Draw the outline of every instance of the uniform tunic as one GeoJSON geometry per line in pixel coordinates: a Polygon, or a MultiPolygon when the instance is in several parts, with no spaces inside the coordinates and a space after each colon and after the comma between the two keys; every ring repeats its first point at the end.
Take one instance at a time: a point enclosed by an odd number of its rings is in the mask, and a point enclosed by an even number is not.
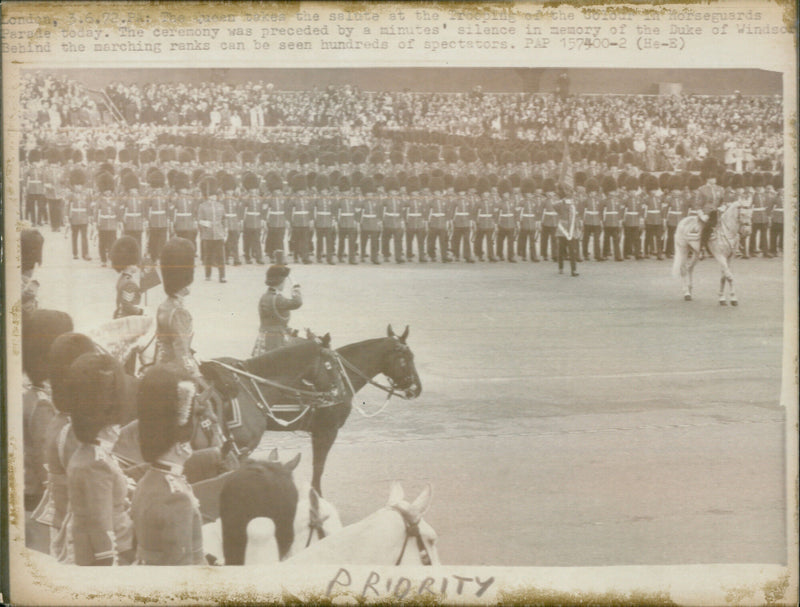
{"type": "Polygon", "coordinates": [[[158,308],[156,317],[157,321],[157,352],[156,359],[159,364],[173,363],[186,370],[195,377],[200,375],[197,365],[192,355],[191,344],[193,333],[192,317],[183,304],[183,298],[177,295],[168,297],[158,308]]]}
{"type": "Polygon", "coordinates": [[[44,492],[46,477],[46,471],[43,458],[47,428],[57,412],[51,401],[49,391],[43,386],[29,386],[23,394],[23,434],[24,456],[24,482],[25,510],[32,510],[37,506],[44,492]]]}
{"type": "Polygon", "coordinates": [[[259,310],[260,324],[259,333],[251,356],[255,357],[285,345],[288,334],[288,324],[291,316],[290,311],[302,306],[302,297],[298,288],[294,288],[290,298],[286,298],[273,287],[269,287],[267,291],[261,298],[259,302],[259,310]]]}
{"type": "Polygon", "coordinates": [[[47,469],[47,481],[48,495],[47,514],[48,522],[51,527],[50,538],[50,555],[62,561],[71,561],[75,558],[71,553],[71,546],[67,546],[70,535],[61,531],[67,517],[69,501],[68,495],[67,470],[70,459],[80,444],[74,434],[69,417],[66,413],[59,412],[51,421],[46,431],[44,449],[44,459],[47,469]]]}
{"type": "Polygon", "coordinates": [[[133,525],[128,511],[129,505],[127,495],[129,483],[111,452],[112,445],[97,440],[100,444],[80,443],[70,459],[67,471],[69,503],[73,516],[73,540],[76,565],[109,565],[120,564],[120,555],[133,549],[133,525]]]}
{"type": "Polygon", "coordinates": [[[137,539],[137,562],[144,565],[195,565],[204,563],[202,540],[202,522],[198,501],[179,466],[157,463],[152,465],[138,483],[133,499],[131,511],[137,539]]]}

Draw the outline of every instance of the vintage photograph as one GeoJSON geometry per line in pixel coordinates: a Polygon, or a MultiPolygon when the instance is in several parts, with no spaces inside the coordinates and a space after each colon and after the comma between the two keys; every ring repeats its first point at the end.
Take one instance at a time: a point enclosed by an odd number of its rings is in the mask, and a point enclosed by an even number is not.
{"type": "MultiPolygon", "coordinates": [[[[16,374],[20,428],[10,427],[24,472],[23,550],[45,571],[110,565],[109,580],[125,568],[159,565],[238,571],[237,566],[329,567],[328,589],[369,599],[459,595],[477,603],[495,582],[481,567],[568,568],[704,565],[791,566],[786,440],[789,423],[784,386],[785,318],[785,273],[794,237],[783,229],[793,207],[794,166],[787,167],[784,73],[776,69],[691,68],[677,63],[669,67],[548,67],[26,67],[19,69],[15,198],[4,198],[5,226],[19,244],[19,353],[16,374]],[[427,578],[406,591],[386,573],[358,580],[343,566],[460,567],[475,575],[427,578]]],[[[756,596],[731,588],[736,605],[756,596]]]]}

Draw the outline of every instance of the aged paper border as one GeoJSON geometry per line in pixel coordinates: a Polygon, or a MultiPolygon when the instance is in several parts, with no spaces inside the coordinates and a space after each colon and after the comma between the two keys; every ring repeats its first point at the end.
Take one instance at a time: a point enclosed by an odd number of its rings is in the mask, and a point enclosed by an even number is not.
{"type": "MultiPolygon", "coordinates": [[[[722,588],[752,588],[758,596],[765,583],[788,576],[790,593],[797,588],[797,312],[797,210],[795,205],[787,234],[784,261],[784,345],[781,401],[787,411],[786,425],[788,568],[776,565],[752,566],[695,565],[670,569],[659,567],[557,568],[480,568],[486,577],[495,576],[498,587],[519,590],[505,596],[511,603],[545,600],[555,592],[567,602],[580,600],[582,593],[641,590],[662,593],[678,602],[713,603],[719,600],[722,588]]],[[[210,568],[177,570],[133,569],[115,571],[112,579],[99,579],[97,571],[49,571],[34,554],[19,549],[22,506],[22,476],[19,409],[9,405],[7,418],[9,441],[5,471],[9,481],[8,521],[11,533],[9,557],[13,598],[18,602],[81,604],[125,604],[133,602],[221,602],[232,603],[288,599],[279,588],[306,588],[305,600],[317,599],[335,573],[335,567],[311,572],[284,568],[279,572],[230,571],[210,568]],[[151,581],[145,589],[139,584],[144,575],[151,581]]],[[[14,238],[20,228],[17,206],[19,177],[15,128],[20,109],[13,103],[19,84],[19,68],[26,64],[4,55],[4,199],[13,203],[4,208],[6,253],[5,276],[7,376],[9,380],[6,403],[19,402],[19,317],[16,305],[20,297],[18,241],[14,238]]],[[[785,173],[793,201],[797,199],[797,170],[795,49],[764,45],[743,65],[717,55],[683,58],[686,67],[762,67],[783,72],[785,130],[785,173]]],[[[3,12],[60,15],[65,16],[76,7],[70,4],[18,4],[4,5],[3,12]]],[[[779,12],[784,23],[797,23],[793,3],[739,2],[711,6],[768,7],[779,12]]],[[[609,63],[604,57],[580,56],[575,66],[633,67],[628,61],[632,52],[620,63],[609,63]]],[[[227,12],[244,10],[247,4],[217,3],[195,7],[196,12],[227,12]]],[[[399,65],[386,57],[371,56],[358,65],[375,67],[399,65]]],[[[296,11],[298,4],[259,5],[259,10],[296,11]]],[[[156,8],[145,5],[124,5],[124,11],[142,15],[156,8]]],[[[214,56],[208,66],[247,67],[214,56]]],[[[65,57],[54,57],[48,67],[74,67],[65,57]]],[[[98,57],[91,64],[97,67],[114,67],[113,59],[98,57]]],[[[170,4],[170,11],[189,12],[194,9],[190,4],[170,4]]],[[[306,65],[300,57],[287,55],[287,67],[306,65]]],[[[624,9],[640,13],[664,8],[641,5],[624,9]]],[[[424,579],[428,571],[402,571],[413,580],[424,579]]],[[[460,574],[461,568],[444,567],[434,575],[460,574]]],[[[484,54],[472,66],[498,65],[484,54]]],[[[364,5],[340,4],[336,10],[360,10],[364,5]]],[[[463,10],[489,10],[486,5],[463,4],[463,10]]],[[[352,568],[353,575],[364,577],[369,568],[352,568]]],[[[102,11],[103,7],[81,7],[86,14],[102,11]]],[[[313,59],[314,66],[331,67],[331,63],[313,59]]],[[[373,6],[372,10],[389,11],[392,5],[373,6]]],[[[431,8],[446,8],[439,3],[420,3],[431,8]]],[[[519,57],[509,56],[508,64],[514,66],[519,57]]],[[[635,67],[647,66],[637,55],[635,67]]],[[[433,65],[417,56],[416,64],[433,65]]],[[[393,573],[376,569],[386,578],[393,573]]],[[[158,65],[173,64],[168,57],[158,65]]],[[[316,10],[334,10],[329,5],[316,10]]]]}

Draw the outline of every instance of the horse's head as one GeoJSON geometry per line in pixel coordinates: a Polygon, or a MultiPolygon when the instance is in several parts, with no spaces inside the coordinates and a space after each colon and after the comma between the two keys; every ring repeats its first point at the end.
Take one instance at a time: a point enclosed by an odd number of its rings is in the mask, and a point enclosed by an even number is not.
{"type": "Polygon", "coordinates": [[[345,386],[345,380],[335,352],[328,347],[330,343],[330,335],[326,334],[321,344],[318,339],[315,343],[319,346],[319,355],[315,364],[311,369],[309,374],[304,378],[306,382],[311,383],[317,391],[330,394],[335,402],[341,402],[347,398],[347,392],[345,386]]]}
{"type": "Polygon", "coordinates": [[[398,512],[402,517],[405,527],[405,536],[398,556],[395,565],[430,565],[437,566],[441,564],[436,543],[438,538],[436,533],[430,525],[422,519],[430,504],[432,489],[429,483],[414,501],[410,503],[404,499],[404,491],[398,482],[394,482],[391,487],[387,508],[398,512]]]}
{"type": "Polygon", "coordinates": [[[392,342],[382,372],[390,381],[394,389],[404,392],[405,396],[410,399],[418,397],[422,391],[421,382],[414,364],[414,356],[406,341],[409,334],[409,327],[407,326],[403,334],[399,336],[394,333],[390,324],[387,329],[387,336],[392,342]]]}
{"type": "Polygon", "coordinates": [[[289,552],[290,557],[317,542],[342,529],[342,524],[337,510],[331,503],[320,496],[310,484],[305,483],[300,486],[298,503],[294,523],[295,540],[289,552]]]}

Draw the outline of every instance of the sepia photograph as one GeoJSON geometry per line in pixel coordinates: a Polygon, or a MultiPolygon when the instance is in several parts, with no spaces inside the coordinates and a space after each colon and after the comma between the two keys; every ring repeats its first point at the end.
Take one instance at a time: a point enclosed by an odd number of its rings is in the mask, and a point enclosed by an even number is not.
{"type": "MultiPolygon", "coordinates": [[[[589,65],[586,60],[461,65],[434,62],[283,65],[263,60],[205,67],[205,61],[131,63],[133,55],[156,56],[183,39],[219,41],[234,25],[180,18],[169,3],[136,35],[131,21],[107,25],[87,19],[24,44],[51,45],[42,57],[73,45],[126,55],[126,61],[22,61],[4,95],[6,250],[6,408],[10,597],[15,604],[94,601],[207,603],[284,600],[509,603],[792,604],[797,597],[796,458],[796,153],[793,64],[694,66],[689,58],[650,66],[589,65]]],[[[686,43],[687,31],[756,19],[739,8],[707,20],[674,17],[668,26],[611,25],[583,15],[559,28],[502,12],[476,18],[458,10],[412,11],[403,23],[392,23],[386,12],[344,11],[313,4],[290,17],[242,3],[238,14],[255,45],[301,44],[374,19],[372,40],[341,46],[382,58],[384,40],[458,32],[463,48],[487,53],[552,45],[619,48],[686,43]]],[[[5,15],[4,26],[45,25],[5,15]]]]}

